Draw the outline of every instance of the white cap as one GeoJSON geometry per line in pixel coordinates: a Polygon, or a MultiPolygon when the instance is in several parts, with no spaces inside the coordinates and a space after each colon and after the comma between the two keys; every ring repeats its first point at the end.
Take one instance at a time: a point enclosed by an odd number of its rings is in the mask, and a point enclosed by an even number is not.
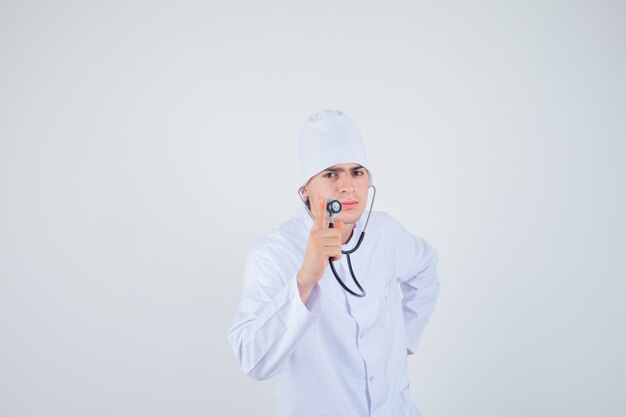
{"type": "MultiPolygon", "coordinates": [[[[310,117],[303,126],[299,139],[299,152],[301,164],[301,187],[305,186],[312,177],[324,170],[338,164],[352,163],[359,164],[366,168],[368,167],[367,159],[360,132],[355,123],[343,112],[336,110],[323,110],[310,117]]],[[[369,176],[370,185],[372,182],[372,176],[370,171],[369,176]]]]}

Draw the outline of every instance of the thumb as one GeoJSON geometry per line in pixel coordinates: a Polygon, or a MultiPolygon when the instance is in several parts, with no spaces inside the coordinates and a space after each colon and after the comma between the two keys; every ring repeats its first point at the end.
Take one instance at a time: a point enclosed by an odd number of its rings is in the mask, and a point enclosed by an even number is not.
{"type": "Polygon", "coordinates": [[[338,230],[342,231],[344,227],[344,222],[339,220],[334,223],[334,228],[338,229],[338,230]]]}

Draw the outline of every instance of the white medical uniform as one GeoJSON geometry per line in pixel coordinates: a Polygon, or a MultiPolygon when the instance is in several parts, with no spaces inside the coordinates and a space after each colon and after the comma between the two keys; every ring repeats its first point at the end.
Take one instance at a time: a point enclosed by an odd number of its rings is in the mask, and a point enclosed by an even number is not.
{"type": "MultiPolygon", "coordinates": [[[[373,212],[362,245],[351,257],[354,273],[368,295],[358,299],[344,291],[336,281],[329,266],[304,306],[297,290],[296,275],[302,264],[309,234],[313,221],[303,207],[293,218],[280,226],[259,242],[250,252],[245,270],[242,298],[228,336],[240,367],[247,374],[258,380],[279,376],[277,417],[364,416],[380,417],[421,416],[409,398],[409,382],[407,364],[407,349],[414,352],[435,305],[439,289],[436,268],[438,258],[436,250],[422,239],[410,234],[393,217],[381,212],[373,212]]],[[[335,263],[339,275],[348,286],[358,292],[351,279],[345,255],[335,263]]],[[[342,249],[352,249],[359,238],[367,213],[356,224],[351,240],[342,249]]]]}

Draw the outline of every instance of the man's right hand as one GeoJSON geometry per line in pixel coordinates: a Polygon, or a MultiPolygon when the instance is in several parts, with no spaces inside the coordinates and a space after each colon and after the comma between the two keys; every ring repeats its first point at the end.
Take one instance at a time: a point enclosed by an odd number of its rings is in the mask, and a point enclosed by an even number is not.
{"type": "Polygon", "coordinates": [[[310,206],[311,212],[314,218],[314,222],[309,235],[305,256],[302,266],[297,275],[298,288],[301,299],[306,304],[313,288],[322,277],[328,265],[328,258],[335,260],[341,258],[341,232],[344,226],[343,222],[339,221],[335,222],[333,228],[329,228],[330,220],[326,214],[326,199],[320,197],[318,201],[310,201],[310,206]]]}

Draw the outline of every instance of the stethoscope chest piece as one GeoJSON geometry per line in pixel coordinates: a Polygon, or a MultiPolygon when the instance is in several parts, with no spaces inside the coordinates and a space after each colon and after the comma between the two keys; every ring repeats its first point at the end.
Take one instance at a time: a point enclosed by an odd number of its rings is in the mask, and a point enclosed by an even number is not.
{"type": "Polygon", "coordinates": [[[342,208],[341,204],[338,200],[334,199],[329,199],[328,198],[326,207],[327,215],[332,218],[335,215],[341,212],[342,208]]]}

